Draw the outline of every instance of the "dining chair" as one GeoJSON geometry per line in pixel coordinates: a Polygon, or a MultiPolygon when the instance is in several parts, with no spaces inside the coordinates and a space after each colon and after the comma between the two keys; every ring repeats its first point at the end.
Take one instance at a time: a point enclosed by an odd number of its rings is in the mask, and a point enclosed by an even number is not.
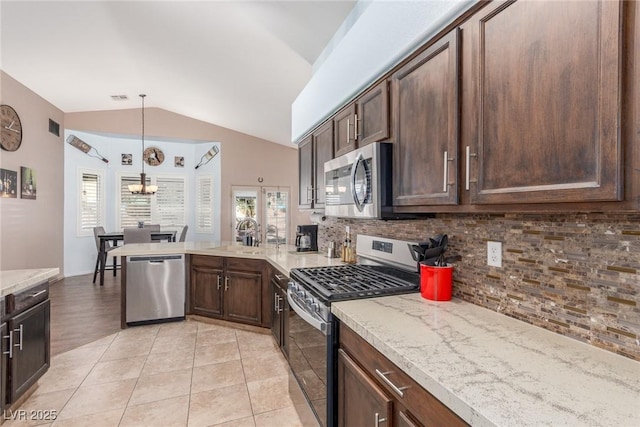
{"type": "Polygon", "coordinates": [[[153,232],[157,232],[161,231],[161,229],[160,224],[146,224],[142,227],[150,230],[153,232]]]}
{"type": "MultiPolygon", "coordinates": [[[[103,226],[98,226],[93,228],[94,239],[95,241],[97,252],[96,264],[94,270],[93,282],[95,285],[96,278],[101,269],[106,269],[106,267],[102,264],[107,262],[106,261],[109,251],[115,248],[109,241],[105,242],[105,251],[104,260],[101,260],[100,245],[100,239],[97,237],[100,235],[105,234],[105,230],[103,226]]],[[[116,271],[118,267],[116,258],[114,255],[112,267],[109,268],[113,270],[113,275],[116,276],[116,271]]]]}
{"type": "Polygon", "coordinates": [[[131,228],[124,228],[123,232],[124,236],[124,244],[133,243],[151,243],[151,229],[146,227],[142,228],[133,227],[131,228]]]}
{"type": "Polygon", "coordinates": [[[184,227],[183,227],[179,237],[178,242],[184,242],[186,237],[188,226],[189,225],[184,225],[184,227]]]}

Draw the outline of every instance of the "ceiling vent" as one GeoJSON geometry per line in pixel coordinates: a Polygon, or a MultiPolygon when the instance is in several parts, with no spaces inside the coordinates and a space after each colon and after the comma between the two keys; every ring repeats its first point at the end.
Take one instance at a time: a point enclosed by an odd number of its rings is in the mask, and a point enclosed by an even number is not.
{"type": "Polygon", "coordinates": [[[126,95],[111,95],[111,99],[114,101],[124,101],[128,100],[128,96],[126,95]]]}

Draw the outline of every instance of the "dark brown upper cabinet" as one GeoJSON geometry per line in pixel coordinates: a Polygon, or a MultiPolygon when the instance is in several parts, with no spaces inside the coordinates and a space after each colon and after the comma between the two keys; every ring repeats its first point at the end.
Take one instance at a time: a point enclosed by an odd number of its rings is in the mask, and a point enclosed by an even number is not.
{"type": "Polygon", "coordinates": [[[382,141],[389,138],[389,87],[386,78],[359,97],[352,103],[347,106],[333,117],[334,131],[334,149],[336,157],[376,141],[382,141]]]}
{"type": "Polygon", "coordinates": [[[459,147],[459,104],[458,100],[459,76],[458,32],[457,28],[438,41],[413,59],[392,75],[392,105],[394,129],[394,207],[441,205],[454,205],[458,203],[459,191],[458,179],[459,147]]]}
{"type": "Polygon", "coordinates": [[[518,1],[494,3],[482,9],[462,25],[463,77],[464,93],[463,97],[464,145],[466,151],[465,186],[470,192],[470,202],[474,204],[501,204],[618,201],[623,198],[622,167],[623,150],[620,136],[622,43],[621,1],[580,1],[544,2],[518,1]]]}
{"type": "Polygon", "coordinates": [[[320,208],[324,207],[325,199],[324,172],[324,163],[329,160],[333,159],[334,142],[333,121],[329,120],[300,142],[298,149],[299,163],[299,208],[303,209],[320,208]]]}

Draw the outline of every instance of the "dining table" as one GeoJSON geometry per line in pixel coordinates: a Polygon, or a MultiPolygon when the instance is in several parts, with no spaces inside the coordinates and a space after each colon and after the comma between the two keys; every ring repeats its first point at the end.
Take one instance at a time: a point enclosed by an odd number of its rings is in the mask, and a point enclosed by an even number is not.
{"type": "MultiPolygon", "coordinates": [[[[108,250],[106,250],[108,242],[112,242],[113,246],[114,247],[118,246],[118,242],[124,241],[124,232],[111,232],[109,233],[100,234],[97,236],[100,241],[100,247],[98,257],[99,257],[100,273],[100,286],[104,286],[104,273],[108,250]]],[[[176,236],[176,231],[151,231],[151,241],[162,241],[175,242],[176,236]]],[[[115,274],[115,267],[114,269],[114,276],[115,274]]]]}

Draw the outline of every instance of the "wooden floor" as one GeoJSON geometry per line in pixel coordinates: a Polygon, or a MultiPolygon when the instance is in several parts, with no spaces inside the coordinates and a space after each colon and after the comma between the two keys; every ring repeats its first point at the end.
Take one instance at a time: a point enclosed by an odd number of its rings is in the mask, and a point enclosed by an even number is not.
{"type": "Polygon", "coordinates": [[[66,278],[55,283],[50,286],[51,311],[51,355],[56,355],[120,331],[120,271],[115,278],[112,272],[106,272],[104,286],[100,287],[96,279],[96,285],[92,283],[92,274],[66,278]]]}

